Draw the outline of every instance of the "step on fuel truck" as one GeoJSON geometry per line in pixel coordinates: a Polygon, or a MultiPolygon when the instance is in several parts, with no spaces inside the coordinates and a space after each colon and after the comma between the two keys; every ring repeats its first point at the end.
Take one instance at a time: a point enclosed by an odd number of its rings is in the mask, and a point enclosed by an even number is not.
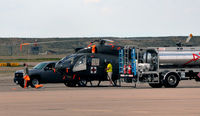
{"type": "Polygon", "coordinates": [[[119,80],[123,80],[125,82],[130,83],[134,82],[135,83],[142,82],[147,83],[153,88],[160,88],[163,86],[167,88],[173,88],[177,87],[177,86],[181,80],[188,80],[195,79],[196,81],[200,81],[200,47],[184,47],[180,46],[174,47],[151,47],[141,48],[129,45],[123,47],[123,49],[119,50],[119,80]]]}

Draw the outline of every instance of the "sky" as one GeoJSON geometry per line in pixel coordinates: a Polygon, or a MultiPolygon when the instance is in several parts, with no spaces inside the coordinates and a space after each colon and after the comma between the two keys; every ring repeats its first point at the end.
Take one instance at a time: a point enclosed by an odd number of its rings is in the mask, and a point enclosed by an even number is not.
{"type": "Polygon", "coordinates": [[[196,35],[200,36],[200,0],[0,0],[0,37],[114,37],[137,37],[160,36],[188,36],[191,32],[194,36],[196,35]]]}

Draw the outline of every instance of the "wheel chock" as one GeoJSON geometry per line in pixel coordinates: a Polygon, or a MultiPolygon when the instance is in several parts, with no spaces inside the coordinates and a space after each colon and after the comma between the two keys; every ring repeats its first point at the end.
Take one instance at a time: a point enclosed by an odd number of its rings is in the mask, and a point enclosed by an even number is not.
{"type": "Polygon", "coordinates": [[[36,90],[38,88],[42,88],[44,86],[40,84],[39,85],[35,85],[36,90]]]}

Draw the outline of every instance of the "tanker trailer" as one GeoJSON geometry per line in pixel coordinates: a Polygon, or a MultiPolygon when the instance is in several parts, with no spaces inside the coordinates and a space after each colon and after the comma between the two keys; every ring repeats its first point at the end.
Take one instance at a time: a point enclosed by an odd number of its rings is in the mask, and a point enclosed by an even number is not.
{"type": "Polygon", "coordinates": [[[200,48],[196,47],[197,48],[191,47],[178,48],[176,47],[170,47],[166,48],[158,48],[159,59],[160,65],[165,66],[165,65],[179,67],[177,68],[184,67],[192,67],[196,66],[199,67],[200,65],[200,59],[199,61],[200,55],[200,48]]]}
{"type": "MultiPolygon", "coordinates": [[[[130,81],[131,79],[136,81],[131,81],[136,83],[139,82],[149,83],[150,86],[154,88],[159,88],[163,86],[169,88],[169,87],[174,88],[179,84],[179,81],[184,80],[188,80],[195,79],[196,81],[200,81],[200,59],[199,61],[200,55],[200,47],[147,47],[149,48],[124,47],[129,49],[123,49],[124,53],[124,54],[128,54],[125,52],[129,51],[129,55],[134,55],[132,51],[135,51],[135,59],[133,59],[133,56],[129,57],[129,60],[124,60],[123,65],[121,72],[119,72],[120,76],[120,78],[129,78],[130,81]],[[128,66],[131,65],[131,68],[135,70],[135,73],[132,69],[132,72],[126,73],[128,72],[123,69],[129,69],[125,67],[128,66]],[[132,61],[135,60],[135,62],[132,61]],[[130,53],[131,50],[131,54],[130,53]]],[[[128,59],[126,55],[122,55],[123,59],[128,59]]]]}

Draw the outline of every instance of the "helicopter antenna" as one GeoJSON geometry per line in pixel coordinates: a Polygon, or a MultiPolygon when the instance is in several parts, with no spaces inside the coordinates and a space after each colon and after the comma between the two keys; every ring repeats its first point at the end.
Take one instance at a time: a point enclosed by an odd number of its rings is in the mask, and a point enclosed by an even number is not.
{"type": "Polygon", "coordinates": [[[193,36],[191,33],[186,40],[185,44],[186,43],[188,43],[191,39],[193,36]]]}

